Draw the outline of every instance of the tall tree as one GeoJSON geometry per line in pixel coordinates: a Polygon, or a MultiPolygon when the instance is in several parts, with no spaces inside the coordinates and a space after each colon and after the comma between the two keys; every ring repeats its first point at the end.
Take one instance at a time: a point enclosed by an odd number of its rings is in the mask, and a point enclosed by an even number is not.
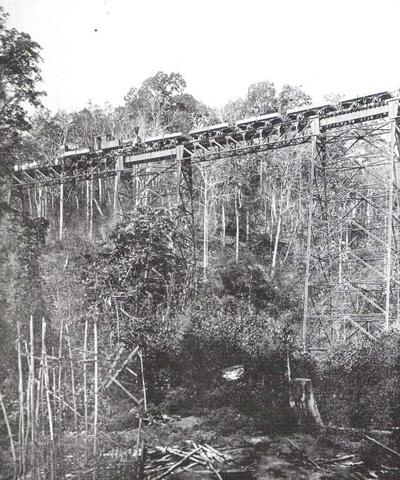
{"type": "Polygon", "coordinates": [[[125,97],[125,107],[128,112],[128,118],[140,128],[144,135],[159,135],[168,132],[182,131],[186,132],[194,127],[217,123],[217,118],[214,112],[185,91],[186,83],[182,76],[178,73],[167,74],[159,70],[156,75],[145,80],[139,89],[133,87],[125,97]]]}
{"type": "Polygon", "coordinates": [[[40,47],[28,34],[20,32],[13,28],[6,28],[7,15],[0,6],[0,165],[3,169],[13,162],[13,149],[20,143],[21,133],[30,128],[26,107],[30,105],[36,107],[40,105],[40,99],[43,93],[36,88],[41,79],[39,66],[40,58],[40,47]]]}
{"type": "Polygon", "coordinates": [[[278,103],[276,95],[276,89],[273,82],[267,81],[263,81],[252,85],[248,88],[247,99],[250,109],[251,115],[261,115],[276,112],[278,109],[278,103]]]}
{"type": "Polygon", "coordinates": [[[307,94],[299,87],[285,84],[279,94],[278,97],[279,110],[282,112],[286,112],[289,109],[305,105],[311,104],[311,97],[307,94]]]}

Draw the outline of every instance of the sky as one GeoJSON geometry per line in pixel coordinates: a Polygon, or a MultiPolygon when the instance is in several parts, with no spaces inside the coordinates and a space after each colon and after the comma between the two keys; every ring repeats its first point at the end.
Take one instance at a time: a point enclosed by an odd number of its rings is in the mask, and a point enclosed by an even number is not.
{"type": "Polygon", "coordinates": [[[42,48],[42,88],[48,93],[43,103],[50,109],[80,110],[89,101],[101,105],[108,101],[115,106],[123,103],[123,98],[131,87],[139,87],[144,80],[159,71],[181,73],[187,84],[187,92],[211,107],[220,107],[231,99],[245,96],[249,85],[264,80],[273,81],[278,89],[287,84],[299,86],[312,97],[314,103],[322,102],[325,94],[340,94],[349,97],[400,88],[400,44],[398,37],[400,10],[400,0],[274,0],[62,0],[3,0],[2,4],[10,16],[7,25],[28,33],[42,48]]]}

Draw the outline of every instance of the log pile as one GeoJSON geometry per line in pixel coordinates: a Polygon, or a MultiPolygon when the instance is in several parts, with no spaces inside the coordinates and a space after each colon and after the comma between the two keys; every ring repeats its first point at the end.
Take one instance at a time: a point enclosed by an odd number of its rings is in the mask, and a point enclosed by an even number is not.
{"type": "MultiPolygon", "coordinates": [[[[233,462],[232,457],[217,450],[208,444],[200,445],[190,441],[191,447],[189,450],[183,450],[176,447],[156,447],[148,452],[146,464],[144,471],[144,477],[149,480],[161,480],[167,477],[171,474],[188,471],[202,475],[208,474],[215,478],[222,480],[228,477],[231,470],[226,467],[233,462]]],[[[242,473],[246,473],[244,469],[242,473]]]]}

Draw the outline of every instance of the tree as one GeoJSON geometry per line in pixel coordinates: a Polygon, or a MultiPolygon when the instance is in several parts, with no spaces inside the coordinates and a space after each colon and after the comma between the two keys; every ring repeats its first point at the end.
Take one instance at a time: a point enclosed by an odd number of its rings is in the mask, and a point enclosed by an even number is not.
{"type": "Polygon", "coordinates": [[[55,160],[60,156],[60,149],[70,143],[73,136],[73,127],[71,115],[65,111],[60,111],[52,115],[49,109],[40,109],[33,117],[31,121],[31,128],[29,134],[24,136],[22,149],[19,149],[23,161],[35,161],[40,165],[54,164],[55,160]]]}
{"type": "Polygon", "coordinates": [[[298,87],[296,86],[292,86],[285,84],[280,92],[278,98],[279,108],[281,112],[285,112],[290,109],[301,106],[311,104],[311,97],[298,87]]]}
{"type": "Polygon", "coordinates": [[[237,121],[242,119],[250,115],[249,110],[249,105],[246,99],[238,98],[237,99],[231,100],[223,107],[221,112],[222,120],[231,124],[233,124],[237,121]]]}
{"type": "Polygon", "coordinates": [[[184,91],[186,87],[186,82],[178,72],[169,74],[159,71],[156,75],[145,80],[140,88],[132,88],[125,97],[125,107],[131,122],[135,123],[145,135],[157,135],[179,131],[187,132],[194,127],[217,123],[217,117],[213,111],[184,91]]]}
{"type": "Polygon", "coordinates": [[[276,95],[276,89],[273,82],[267,81],[263,81],[252,85],[248,88],[247,99],[250,109],[251,115],[261,115],[276,112],[278,109],[278,103],[276,95]]]}
{"type": "Polygon", "coordinates": [[[185,300],[190,279],[187,264],[187,240],[184,233],[179,230],[177,219],[163,208],[152,209],[141,207],[127,217],[126,221],[117,225],[110,236],[113,242],[112,250],[88,257],[88,266],[85,280],[89,294],[90,306],[97,306],[103,313],[104,322],[114,323],[115,309],[121,310],[128,320],[126,327],[122,326],[122,337],[126,331],[136,335],[135,329],[143,319],[153,324],[158,314],[168,318],[185,300]],[[130,322],[134,318],[136,322],[130,322]]]}
{"type": "Polygon", "coordinates": [[[285,114],[288,109],[294,108],[299,106],[311,104],[311,97],[304,92],[300,87],[285,84],[280,92],[278,93],[273,82],[266,80],[250,85],[246,97],[229,101],[223,108],[221,113],[223,120],[232,123],[246,117],[264,115],[270,113],[280,112],[285,114]]]}
{"type": "Polygon", "coordinates": [[[37,91],[37,85],[41,80],[39,65],[40,59],[40,47],[27,33],[19,32],[13,28],[9,30],[6,26],[7,15],[0,6],[0,167],[7,167],[12,161],[12,151],[20,143],[21,133],[30,128],[26,107],[30,105],[36,107],[40,106],[40,99],[44,92],[37,91]]]}

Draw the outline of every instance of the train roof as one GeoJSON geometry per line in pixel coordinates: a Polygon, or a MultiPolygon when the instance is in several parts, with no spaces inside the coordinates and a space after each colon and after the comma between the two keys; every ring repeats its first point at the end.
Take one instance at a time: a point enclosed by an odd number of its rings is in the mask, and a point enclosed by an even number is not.
{"type": "Polygon", "coordinates": [[[359,101],[367,98],[384,96],[391,99],[392,95],[387,91],[382,91],[384,92],[373,93],[371,94],[361,95],[354,97],[349,98],[345,98],[339,101],[339,105],[340,104],[359,101]]]}
{"type": "Polygon", "coordinates": [[[197,128],[199,129],[194,129],[189,132],[189,135],[194,135],[222,129],[227,128],[229,128],[229,125],[226,123],[220,123],[222,124],[217,124],[205,127],[197,128]]]}
{"type": "Polygon", "coordinates": [[[177,138],[182,137],[182,132],[174,132],[174,133],[162,135],[163,136],[151,137],[146,139],[145,142],[155,142],[160,141],[169,140],[177,138]]]}
{"type": "Polygon", "coordinates": [[[289,116],[293,114],[299,114],[308,111],[319,110],[328,107],[332,107],[334,106],[330,103],[323,103],[319,104],[305,105],[298,107],[297,107],[287,110],[287,115],[289,116]]]}
{"type": "Polygon", "coordinates": [[[247,124],[273,120],[273,119],[277,119],[282,117],[280,113],[281,112],[273,112],[275,113],[267,114],[260,116],[249,117],[242,120],[237,121],[236,124],[238,126],[247,124]]]}

